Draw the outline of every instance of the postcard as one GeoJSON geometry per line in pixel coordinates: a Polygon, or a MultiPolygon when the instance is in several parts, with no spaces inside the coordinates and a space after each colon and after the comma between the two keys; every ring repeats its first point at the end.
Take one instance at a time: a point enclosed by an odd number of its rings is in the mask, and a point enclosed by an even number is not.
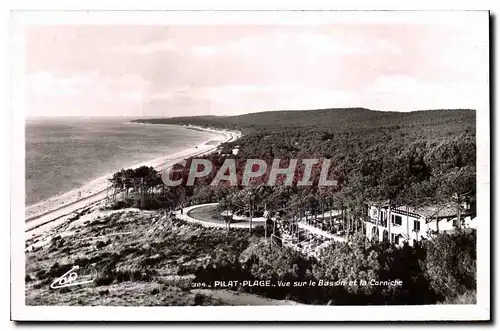
{"type": "Polygon", "coordinates": [[[112,321],[362,321],[427,320],[482,321],[490,319],[490,236],[489,11],[27,11],[17,10],[11,14],[12,94],[12,227],[11,317],[19,321],[107,320],[112,321]]]}

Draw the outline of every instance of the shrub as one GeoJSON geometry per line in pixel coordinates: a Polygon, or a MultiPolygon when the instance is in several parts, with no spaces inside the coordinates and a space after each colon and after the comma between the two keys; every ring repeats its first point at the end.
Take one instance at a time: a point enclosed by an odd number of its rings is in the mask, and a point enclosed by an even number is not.
{"type": "Polygon", "coordinates": [[[426,277],[429,281],[430,285],[435,292],[445,298],[456,298],[468,291],[476,289],[476,234],[475,230],[467,230],[465,231],[459,231],[453,234],[442,233],[426,243],[427,255],[424,264],[426,277]]]}
{"type": "Polygon", "coordinates": [[[97,286],[103,286],[110,285],[115,280],[115,276],[111,270],[105,270],[97,275],[97,276],[94,280],[94,284],[97,286]]]}
{"type": "Polygon", "coordinates": [[[446,298],[445,301],[438,303],[441,304],[476,304],[477,300],[477,295],[476,291],[467,291],[462,294],[457,296],[453,298],[446,298]]]}

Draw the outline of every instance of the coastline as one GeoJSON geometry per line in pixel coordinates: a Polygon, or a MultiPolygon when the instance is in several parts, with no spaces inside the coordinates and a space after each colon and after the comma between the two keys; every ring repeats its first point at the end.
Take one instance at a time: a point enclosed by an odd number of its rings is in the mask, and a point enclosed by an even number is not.
{"type": "MultiPolygon", "coordinates": [[[[102,201],[106,198],[109,183],[108,179],[114,173],[109,173],[89,181],[80,187],[26,207],[25,210],[25,228],[27,232],[45,225],[86,207],[102,201]]],[[[142,166],[151,166],[158,170],[160,168],[168,167],[179,161],[190,157],[207,154],[217,149],[223,143],[233,141],[241,137],[241,133],[236,131],[218,130],[207,128],[191,126],[179,126],[186,128],[201,131],[205,131],[219,136],[219,139],[212,139],[205,141],[201,144],[151,160],[145,161],[126,168],[136,168],[142,166]]]]}

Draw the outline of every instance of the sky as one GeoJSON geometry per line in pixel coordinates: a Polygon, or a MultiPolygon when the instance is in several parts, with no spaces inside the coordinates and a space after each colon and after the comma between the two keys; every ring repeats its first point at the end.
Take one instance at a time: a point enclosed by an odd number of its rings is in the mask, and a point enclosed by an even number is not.
{"type": "Polygon", "coordinates": [[[487,57],[487,39],[482,38],[477,30],[460,21],[445,24],[380,24],[292,25],[235,25],[109,26],[82,25],[76,26],[31,26],[26,33],[26,76],[24,89],[29,116],[158,116],[231,115],[270,110],[292,110],[349,107],[364,107],[372,109],[398,111],[446,108],[477,108],[478,97],[487,85],[488,74],[482,65],[487,57]]]}

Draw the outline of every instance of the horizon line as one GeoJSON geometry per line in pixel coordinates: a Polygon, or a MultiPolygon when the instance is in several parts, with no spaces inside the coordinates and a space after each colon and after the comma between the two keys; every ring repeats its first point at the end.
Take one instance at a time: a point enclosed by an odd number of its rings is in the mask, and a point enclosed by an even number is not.
{"type": "Polygon", "coordinates": [[[60,118],[161,118],[197,117],[207,116],[218,117],[231,117],[261,113],[280,112],[303,112],[307,111],[338,110],[364,110],[376,112],[405,113],[419,112],[444,110],[457,111],[461,110],[476,111],[476,109],[470,108],[442,108],[424,109],[404,110],[406,111],[372,109],[364,107],[341,107],[337,108],[328,108],[306,109],[299,110],[289,109],[256,111],[238,114],[228,115],[200,114],[196,114],[184,116],[167,116],[162,114],[152,115],[142,114],[120,115],[45,115],[25,116],[26,119],[60,118]]]}

